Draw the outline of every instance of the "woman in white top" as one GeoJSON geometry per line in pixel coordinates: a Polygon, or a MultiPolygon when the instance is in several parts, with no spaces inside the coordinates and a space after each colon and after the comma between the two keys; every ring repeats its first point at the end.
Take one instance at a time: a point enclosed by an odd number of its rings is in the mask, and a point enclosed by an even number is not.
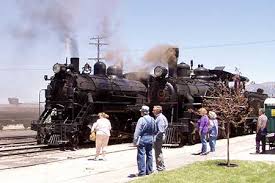
{"type": "Polygon", "coordinates": [[[110,116],[103,112],[102,112],[98,114],[99,118],[93,125],[91,131],[96,131],[96,153],[95,160],[99,160],[99,156],[101,151],[102,153],[103,160],[105,160],[105,155],[106,151],[105,148],[108,144],[109,138],[110,136],[111,124],[109,120],[106,118],[110,118],[108,117],[110,116]]]}
{"type": "Polygon", "coordinates": [[[209,132],[208,130],[209,136],[209,143],[211,151],[211,152],[215,152],[216,141],[218,136],[218,122],[216,118],[217,118],[217,116],[215,112],[211,111],[209,111],[209,132]]]}

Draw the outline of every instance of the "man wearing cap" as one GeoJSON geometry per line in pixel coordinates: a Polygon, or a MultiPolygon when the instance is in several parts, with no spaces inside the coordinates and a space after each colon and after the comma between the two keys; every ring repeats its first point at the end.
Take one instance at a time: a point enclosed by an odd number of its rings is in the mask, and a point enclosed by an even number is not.
{"type": "Polygon", "coordinates": [[[154,119],[149,115],[149,107],[147,106],[143,106],[140,110],[141,114],[141,116],[138,121],[136,126],[134,135],[134,139],[133,143],[137,146],[137,155],[138,175],[136,176],[142,176],[151,174],[153,171],[153,160],[152,155],[153,141],[154,135],[156,132],[156,127],[154,119]],[[145,155],[146,157],[146,162],[145,159],[145,155]]]}
{"type": "Polygon", "coordinates": [[[162,149],[162,145],[165,139],[165,132],[168,126],[168,122],[166,117],[162,114],[162,107],[160,106],[154,106],[153,109],[153,114],[154,114],[156,118],[154,119],[156,120],[157,132],[155,139],[154,146],[156,163],[156,167],[157,171],[161,171],[165,170],[165,168],[163,156],[162,149]]]}

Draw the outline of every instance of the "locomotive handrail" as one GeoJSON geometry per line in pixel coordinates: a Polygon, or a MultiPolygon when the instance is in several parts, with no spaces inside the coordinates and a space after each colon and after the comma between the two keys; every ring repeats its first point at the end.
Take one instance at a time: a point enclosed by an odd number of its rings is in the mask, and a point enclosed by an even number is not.
{"type": "Polygon", "coordinates": [[[60,102],[65,103],[71,103],[71,101],[65,100],[60,101],[59,99],[59,101],[55,101],[51,100],[51,103],[54,104],[60,104],[60,102]]]}
{"type": "Polygon", "coordinates": [[[169,105],[174,104],[178,104],[178,102],[160,102],[161,105],[164,105],[171,104],[169,105]]]}
{"type": "MultiPolygon", "coordinates": [[[[56,123],[53,125],[58,126],[69,126],[72,124],[66,123],[62,123],[65,121],[61,120],[52,120],[56,123]]],[[[51,126],[54,124],[50,123],[44,123],[41,125],[46,126],[51,126]]],[[[68,120],[66,121],[71,123],[74,121],[72,120],[68,120]]]]}
{"type": "Polygon", "coordinates": [[[68,121],[68,117],[64,120],[63,124],[64,124],[68,121]]]}
{"type": "Polygon", "coordinates": [[[46,89],[41,89],[39,92],[39,104],[38,108],[39,112],[38,110],[39,114],[38,112],[39,116],[38,117],[42,116],[41,115],[41,109],[40,111],[41,105],[42,103],[46,103],[45,102],[41,102],[41,93],[42,91],[46,91],[46,89]]]}
{"type": "Polygon", "coordinates": [[[55,104],[58,106],[62,107],[64,110],[65,106],[60,104],[59,104],[55,104]]]}
{"type": "Polygon", "coordinates": [[[100,101],[96,101],[98,102],[94,102],[92,103],[99,104],[131,104],[131,102],[112,102],[100,101]]]}
{"type": "MultiPolygon", "coordinates": [[[[205,96],[201,96],[201,97],[209,99],[219,99],[221,97],[215,97],[205,96]]],[[[230,100],[232,98],[224,98],[230,100]]]]}
{"type": "Polygon", "coordinates": [[[112,95],[110,96],[118,97],[129,98],[142,99],[142,97],[136,97],[128,96],[116,95],[112,95]]]}
{"type": "Polygon", "coordinates": [[[185,103],[182,105],[187,106],[198,105],[202,105],[202,103],[185,103]]]}

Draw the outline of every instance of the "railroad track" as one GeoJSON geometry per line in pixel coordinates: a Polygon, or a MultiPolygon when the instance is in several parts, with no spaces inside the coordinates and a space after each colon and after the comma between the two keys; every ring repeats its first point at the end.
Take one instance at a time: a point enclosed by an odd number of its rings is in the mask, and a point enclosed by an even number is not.
{"type": "Polygon", "coordinates": [[[35,137],[36,136],[9,136],[7,137],[1,137],[0,140],[0,150],[2,150],[13,147],[19,147],[35,145],[37,144],[35,137]]]}
{"type": "Polygon", "coordinates": [[[0,141],[5,140],[11,140],[26,139],[30,138],[35,139],[36,137],[36,135],[29,135],[27,136],[14,136],[0,137],[0,141]]]}
{"type": "Polygon", "coordinates": [[[35,153],[39,153],[57,150],[60,150],[61,147],[49,147],[48,145],[42,144],[37,144],[37,142],[35,138],[34,137],[36,136],[12,136],[8,137],[4,137],[0,138],[0,158],[3,157],[21,155],[26,155],[35,153]]]}
{"type": "Polygon", "coordinates": [[[15,147],[30,145],[34,145],[38,143],[37,142],[36,140],[33,140],[29,139],[31,140],[20,141],[8,142],[0,143],[0,151],[2,148],[15,147]]]}
{"type": "Polygon", "coordinates": [[[50,148],[46,145],[29,145],[25,144],[24,146],[14,147],[8,147],[0,149],[0,157],[9,156],[21,155],[26,154],[37,153],[51,151],[59,149],[60,148],[50,148]]]}

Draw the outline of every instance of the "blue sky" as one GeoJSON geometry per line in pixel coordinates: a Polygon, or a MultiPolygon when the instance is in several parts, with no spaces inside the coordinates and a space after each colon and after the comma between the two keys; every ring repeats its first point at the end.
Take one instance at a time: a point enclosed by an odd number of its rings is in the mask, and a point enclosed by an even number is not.
{"type": "MultiPolygon", "coordinates": [[[[164,44],[174,45],[180,47],[180,56],[179,61],[189,62],[193,58],[195,65],[201,64],[210,69],[216,66],[226,66],[226,70],[234,72],[234,68],[238,67],[243,74],[257,83],[261,82],[274,81],[275,55],[275,34],[275,1],[269,0],[256,1],[242,0],[233,0],[229,1],[221,0],[192,0],[149,1],[143,0],[136,1],[116,0],[83,0],[77,1],[67,0],[65,7],[56,12],[64,12],[71,15],[63,17],[68,24],[77,43],[82,65],[87,62],[92,63],[86,58],[95,56],[95,47],[89,45],[89,38],[102,32],[102,20],[107,20],[106,26],[110,35],[108,40],[104,40],[111,45],[103,49],[117,49],[124,59],[125,65],[132,63],[138,63],[147,50],[157,45],[164,44]],[[258,41],[268,41],[261,44],[241,44],[258,41]],[[209,47],[213,45],[240,44],[242,45],[209,47]]],[[[1,41],[2,58],[0,63],[1,89],[0,103],[6,103],[8,97],[19,97],[22,102],[37,102],[39,89],[45,88],[47,83],[43,79],[43,74],[52,74],[52,65],[57,62],[63,62],[68,53],[55,28],[47,18],[39,19],[40,13],[47,9],[55,8],[56,0],[28,0],[22,5],[23,0],[1,1],[1,7],[4,7],[0,14],[1,27],[0,31],[1,41]],[[28,36],[19,34],[23,30],[32,30],[28,36]]]]}

